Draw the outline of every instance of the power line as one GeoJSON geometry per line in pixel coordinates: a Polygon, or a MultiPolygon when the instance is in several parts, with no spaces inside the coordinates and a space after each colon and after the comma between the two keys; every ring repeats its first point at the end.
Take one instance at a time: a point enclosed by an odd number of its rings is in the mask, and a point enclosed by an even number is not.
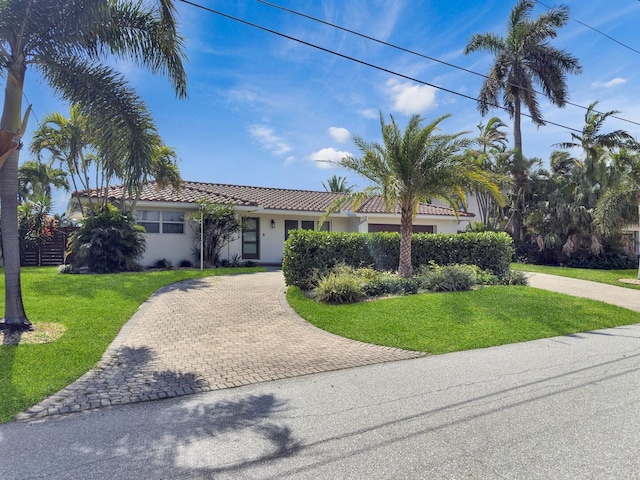
{"type": "MultiPolygon", "coordinates": [[[[310,47],[377,70],[402,78],[474,101],[478,102],[479,98],[460,93],[453,90],[426,82],[404,74],[352,57],[329,49],[277,31],[271,29],[198,4],[189,0],[180,0],[181,2],[206,11],[243,24],[310,47]]],[[[544,124],[548,124],[556,126],[582,134],[581,130],[551,121],[544,121],[544,124]]],[[[508,111],[508,108],[495,104],[487,104],[491,107],[508,111]]],[[[521,115],[528,118],[532,118],[530,114],[521,113],[521,115]]]]}
{"type": "MultiPolygon", "coordinates": [[[[267,6],[288,12],[295,15],[308,19],[357,36],[391,48],[439,63],[452,68],[487,79],[487,75],[429,56],[425,54],[399,46],[341,26],[304,13],[262,0],[256,0],[267,6]]],[[[640,126],[640,122],[635,121],[614,115],[608,115],[612,118],[629,123],[640,126]]],[[[567,100],[564,104],[586,110],[590,108],[567,100]]],[[[544,95],[544,93],[533,89],[525,89],[523,90],[540,95],[544,95]]],[[[604,114],[605,112],[593,110],[596,114],[604,114]]],[[[511,83],[507,84],[511,86],[522,87],[511,83]]]]}
{"type": "MultiPolygon", "coordinates": [[[[597,29],[581,21],[571,17],[568,18],[579,24],[594,31],[620,45],[636,53],[640,54],[640,51],[628,45],[597,29]]],[[[551,9],[553,8],[538,0],[535,0],[538,4],[546,8],[551,9]]]]}

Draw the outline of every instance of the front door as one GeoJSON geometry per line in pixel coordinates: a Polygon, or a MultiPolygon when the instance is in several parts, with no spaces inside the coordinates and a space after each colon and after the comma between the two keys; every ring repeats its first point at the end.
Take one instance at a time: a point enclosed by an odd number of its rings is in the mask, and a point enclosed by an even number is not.
{"type": "Polygon", "coordinates": [[[242,231],[242,257],[245,259],[259,259],[259,218],[255,217],[245,217],[244,219],[242,231]]]}

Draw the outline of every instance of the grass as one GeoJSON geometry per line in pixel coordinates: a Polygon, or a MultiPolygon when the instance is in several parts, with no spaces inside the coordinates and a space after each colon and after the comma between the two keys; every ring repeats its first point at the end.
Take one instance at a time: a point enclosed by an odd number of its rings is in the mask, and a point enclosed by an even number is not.
{"type": "Polygon", "coordinates": [[[290,287],[287,293],[288,302],[303,318],[320,328],[341,336],[364,342],[436,354],[501,345],[624,325],[640,323],[640,315],[632,311],[592,300],[578,298],[527,287],[511,286],[494,286],[466,292],[444,293],[431,293],[384,299],[347,305],[325,305],[308,298],[296,287],[290,287]]]}
{"type": "MultiPolygon", "coordinates": [[[[37,403],[71,383],[92,368],[99,360],[120,329],[146,299],[159,288],[182,280],[202,278],[207,276],[264,271],[264,268],[234,269],[176,270],[153,271],[107,275],[79,275],[59,274],[56,267],[24,268],[22,272],[22,293],[27,316],[34,325],[45,323],[61,324],[66,331],[57,341],[46,344],[0,345],[0,422],[7,422],[16,414],[37,403]]],[[[4,277],[0,269],[0,290],[4,291],[4,277]]],[[[1,296],[0,305],[4,311],[4,295],[1,296]]]]}
{"type": "Polygon", "coordinates": [[[640,289],[640,285],[635,285],[624,283],[619,281],[620,278],[631,279],[636,279],[638,275],[638,269],[610,270],[602,270],[574,268],[547,266],[528,264],[515,263],[510,265],[513,270],[542,273],[561,276],[598,282],[633,289],[640,289]]]}

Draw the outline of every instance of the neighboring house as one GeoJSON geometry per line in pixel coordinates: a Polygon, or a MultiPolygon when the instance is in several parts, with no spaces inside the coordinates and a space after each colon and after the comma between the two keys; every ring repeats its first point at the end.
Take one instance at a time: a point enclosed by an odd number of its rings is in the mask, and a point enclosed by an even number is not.
{"type": "MultiPolygon", "coordinates": [[[[342,193],[216,184],[186,181],[179,192],[172,188],[157,189],[155,183],[151,182],[145,186],[135,208],[138,223],[146,228],[147,234],[147,248],[141,261],[142,265],[151,265],[161,259],[166,259],[178,266],[182,260],[194,261],[194,249],[199,243],[199,232],[197,224],[188,220],[187,214],[197,208],[196,202],[203,199],[216,203],[233,205],[238,215],[245,219],[242,234],[221,252],[221,258],[231,259],[235,256],[261,264],[281,264],[283,257],[283,246],[289,231],[296,229],[317,229],[318,221],[330,205],[342,193]]],[[[374,196],[365,200],[357,211],[345,210],[330,215],[321,229],[338,232],[363,232],[400,231],[400,214],[386,212],[381,197],[374,196]]],[[[445,233],[456,233],[463,230],[474,215],[462,212],[457,218],[451,208],[421,203],[414,222],[414,232],[445,233]]],[[[74,192],[67,211],[67,218],[79,218],[78,200],[87,203],[89,195],[97,199],[97,190],[74,192]]],[[[116,204],[123,198],[122,186],[112,186],[107,191],[108,198],[116,204]]]]}

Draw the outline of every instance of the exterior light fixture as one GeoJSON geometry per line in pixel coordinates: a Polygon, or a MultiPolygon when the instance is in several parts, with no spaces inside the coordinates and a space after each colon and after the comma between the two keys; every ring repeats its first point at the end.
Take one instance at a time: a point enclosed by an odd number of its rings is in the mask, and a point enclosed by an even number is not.
{"type": "Polygon", "coordinates": [[[274,229],[276,225],[276,223],[274,219],[271,219],[271,228],[274,229]]]}

